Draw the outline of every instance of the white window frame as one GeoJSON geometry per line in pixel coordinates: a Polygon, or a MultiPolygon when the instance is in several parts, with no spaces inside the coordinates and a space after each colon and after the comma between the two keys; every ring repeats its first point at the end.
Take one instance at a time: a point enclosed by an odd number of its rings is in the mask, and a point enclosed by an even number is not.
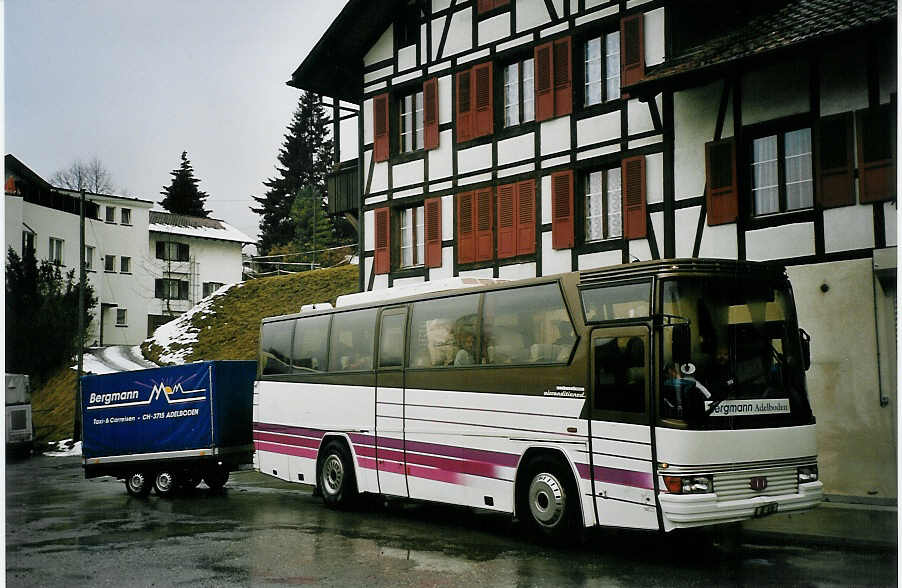
{"type": "Polygon", "coordinates": [[[503,98],[504,128],[511,127],[535,120],[534,62],[534,58],[530,57],[525,59],[508,64],[503,69],[503,88],[502,92],[503,98]]]}
{"type": "Polygon", "coordinates": [[[758,217],[810,209],[814,207],[814,191],[813,134],[810,126],[800,128],[790,129],[751,139],[749,150],[749,165],[752,215],[758,217]],[[807,151],[801,150],[797,153],[787,153],[787,136],[794,135],[803,137],[806,133],[807,151]],[[800,191],[791,203],[790,187],[797,186],[800,191]],[[764,154],[764,148],[769,142],[773,146],[769,149],[772,153],[764,154]],[[807,189],[807,194],[802,193],[807,189]]]}
{"type": "Polygon", "coordinates": [[[583,44],[583,63],[584,79],[583,86],[584,106],[592,106],[620,99],[621,95],[620,72],[620,31],[612,31],[588,38],[583,44]],[[598,44],[598,55],[590,58],[590,46],[593,42],[598,44]],[[598,86],[597,99],[592,98],[591,88],[598,86]],[[597,76],[593,73],[593,69],[597,72],[597,76]]]}
{"type": "Polygon", "coordinates": [[[116,255],[104,255],[104,272],[109,273],[115,273],[116,269],[116,255]]]}
{"type": "Polygon", "coordinates": [[[111,206],[105,206],[105,223],[115,223],[115,207],[111,206]]]}
{"type": "Polygon", "coordinates": [[[622,187],[621,169],[619,167],[591,171],[585,175],[584,185],[585,203],[584,211],[585,221],[585,242],[596,242],[611,239],[621,238],[623,234],[622,187]],[[593,204],[598,204],[594,213],[593,204]]]}
{"type": "Polygon", "coordinates": [[[129,274],[131,273],[131,256],[120,256],[120,273],[129,274]]]}
{"type": "Polygon", "coordinates": [[[131,219],[131,208],[120,208],[120,219],[121,224],[129,226],[132,224],[131,219]]]}
{"type": "Polygon", "coordinates": [[[85,271],[93,271],[93,260],[95,249],[95,247],[86,245],[85,248],[85,271]]]}
{"type": "Polygon", "coordinates": [[[49,239],[49,251],[48,258],[50,262],[59,265],[64,265],[63,253],[64,249],[64,241],[65,240],[50,236],[49,239]]]}
{"type": "Polygon", "coordinates": [[[401,96],[398,103],[399,107],[399,153],[405,153],[424,149],[424,94],[421,88],[420,90],[401,96]]]}
{"type": "Polygon", "coordinates": [[[116,308],[116,327],[124,327],[128,326],[128,322],[127,309],[121,308],[116,308]]]}
{"type": "Polygon", "coordinates": [[[423,266],[424,262],[425,251],[424,214],[424,205],[420,205],[400,210],[400,268],[423,266]]]}

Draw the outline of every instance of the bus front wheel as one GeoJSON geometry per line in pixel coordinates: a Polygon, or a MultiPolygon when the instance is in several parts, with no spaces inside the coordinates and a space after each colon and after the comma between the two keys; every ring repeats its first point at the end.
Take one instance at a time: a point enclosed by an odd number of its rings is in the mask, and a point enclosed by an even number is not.
{"type": "Polygon", "coordinates": [[[326,445],[319,461],[317,478],[319,487],[324,503],[331,508],[340,509],[349,507],[352,503],[357,494],[356,480],[352,460],[347,448],[343,443],[333,440],[326,445]]]}
{"type": "Polygon", "coordinates": [[[531,462],[525,472],[524,478],[518,489],[518,511],[520,518],[526,520],[533,531],[541,537],[558,540],[573,537],[572,531],[576,528],[578,508],[578,496],[573,485],[572,476],[558,461],[544,457],[540,457],[531,462]]]}

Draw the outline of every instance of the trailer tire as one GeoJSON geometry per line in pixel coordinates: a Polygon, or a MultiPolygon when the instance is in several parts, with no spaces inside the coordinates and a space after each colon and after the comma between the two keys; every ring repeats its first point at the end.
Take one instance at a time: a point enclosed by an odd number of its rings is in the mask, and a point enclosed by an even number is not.
{"type": "Polygon", "coordinates": [[[204,475],[203,480],[212,491],[217,491],[221,490],[229,479],[229,471],[224,468],[218,467],[207,471],[204,475]]]}
{"type": "Polygon", "coordinates": [[[146,472],[136,471],[134,472],[130,472],[124,480],[127,493],[130,495],[137,497],[146,497],[149,493],[152,486],[149,475],[146,472]]]}
{"type": "Polygon", "coordinates": [[[559,461],[545,456],[541,456],[529,462],[524,469],[522,482],[517,485],[517,507],[518,517],[526,522],[531,531],[540,538],[558,541],[566,541],[574,539],[578,531],[579,495],[575,489],[572,475],[559,461]]]}
{"type": "Polygon", "coordinates": [[[154,489],[157,495],[163,497],[169,497],[173,495],[178,485],[177,477],[172,470],[161,470],[154,475],[153,482],[154,489]]]}
{"type": "Polygon", "coordinates": [[[201,481],[201,476],[194,472],[182,472],[178,477],[178,486],[185,490],[191,490],[197,487],[201,481]]]}
{"type": "Polygon", "coordinates": [[[318,462],[317,481],[317,486],[320,490],[324,502],[327,507],[335,509],[346,509],[352,506],[357,496],[357,487],[355,473],[351,457],[344,443],[334,440],[328,443],[322,451],[318,462]]]}

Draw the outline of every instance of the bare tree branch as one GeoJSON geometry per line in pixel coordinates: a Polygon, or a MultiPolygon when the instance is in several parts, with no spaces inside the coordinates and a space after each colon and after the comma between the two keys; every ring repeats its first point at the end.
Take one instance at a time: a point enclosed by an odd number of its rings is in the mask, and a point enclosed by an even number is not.
{"type": "Polygon", "coordinates": [[[114,192],[114,187],[111,175],[100,160],[95,157],[86,163],[76,159],[68,168],[60,170],[51,176],[50,183],[56,186],[73,190],[79,190],[84,189],[88,192],[103,194],[108,194],[114,192]]]}

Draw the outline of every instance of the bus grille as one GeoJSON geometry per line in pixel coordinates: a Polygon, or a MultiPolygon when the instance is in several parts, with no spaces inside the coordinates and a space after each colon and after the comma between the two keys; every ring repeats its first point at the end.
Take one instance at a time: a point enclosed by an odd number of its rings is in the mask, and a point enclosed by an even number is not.
{"type": "Polygon", "coordinates": [[[725,501],[747,499],[759,496],[773,496],[787,494],[794,494],[798,492],[798,476],[796,467],[782,467],[763,470],[726,471],[714,475],[714,489],[718,501],[725,501]],[[751,484],[752,479],[761,477],[766,478],[766,487],[759,491],[752,489],[751,484]]]}

